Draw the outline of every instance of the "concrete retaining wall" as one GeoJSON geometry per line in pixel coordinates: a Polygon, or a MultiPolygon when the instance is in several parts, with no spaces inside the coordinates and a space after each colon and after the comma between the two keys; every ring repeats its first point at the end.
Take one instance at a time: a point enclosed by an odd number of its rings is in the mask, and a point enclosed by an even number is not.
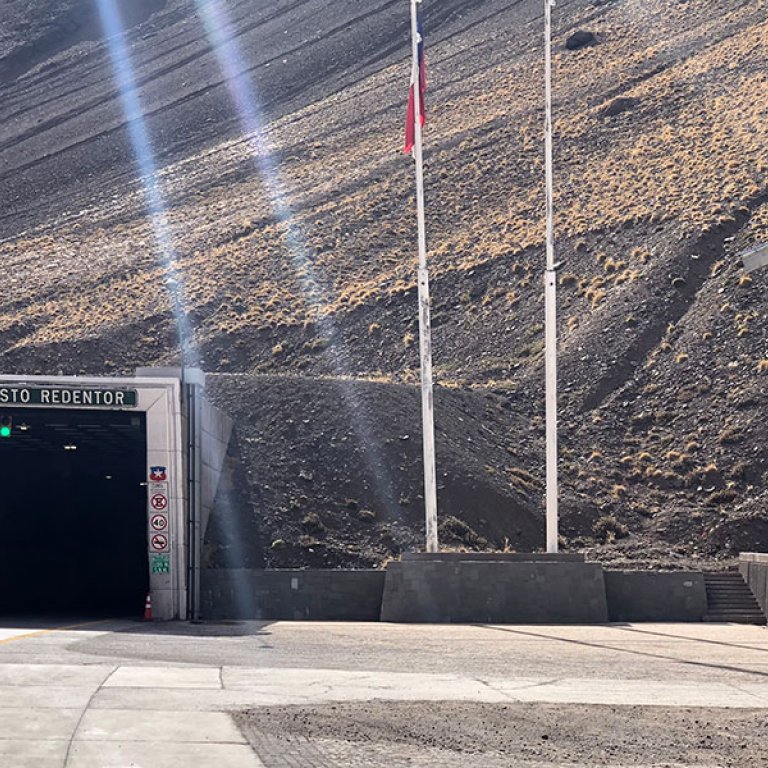
{"type": "Polygon", "coordinates": [[[697,572],[604,571],[609,621],[703,621],[707,611],[707,600],[703,573],[697,572]]]}
{"type": "Polygon", "coordinates": [[[456,561],[422,558],[390,563],[387,572],[381,616],[383,621],[401,622],[466,623],[605,623],[608,617],[602,568],[597,564],[562,561],[498,561],[468,560],[456,561]]]}
{"type": "Polygon", "coordinates": [[[764,553],[741,553],[739,561],[739,570],[755,596],[764,614],[768,615],[768,554],[764,553]]]}
{"type": "Polygon", "coordinates": [[[310,570],[204,569],[201,575],[201,611],[203,619],[252,619],[374,621],[379,619],[385,575],[383,571],[366,570],[350,571],[310,570]]]}
{"type": "Polygon", "coordinates": [[[469,561],[494,562],[577,562],[582,563],[586,561],[583,553],[542,553],[474,552],[470,553],[464,552],[444,552],[434,553],[408,552],[401,555],[400,560],[404,562],[422,561],[426,560],[452,563],[469,561]]]}
{"type": "MultiPolygon", "coordinates": [[[[201,575],[201,607],[203,619],[245,619],[371,621],[457,623],[604,623],[608,621],[703,621],[708,607],[702,572],[603,571],[600,565],[572,560],[462,560],[447,558],[428,559],[423,556],[389,564],[387,571],[204,569],[201,575]]],[[[754,555],[742,560],[742,570],[764,608],[768,593],[768,555],[754,555]]]]}

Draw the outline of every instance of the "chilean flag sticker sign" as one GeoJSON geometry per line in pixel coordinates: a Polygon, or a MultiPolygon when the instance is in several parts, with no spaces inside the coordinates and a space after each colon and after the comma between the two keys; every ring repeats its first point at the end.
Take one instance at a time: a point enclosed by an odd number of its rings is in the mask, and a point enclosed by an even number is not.
{"type": "Polygon", "coordinates": [[[167,472],[166,467],[162,466],[150,466],[149,480],[152,482],[163,482],[167,480],[167,472]]]}

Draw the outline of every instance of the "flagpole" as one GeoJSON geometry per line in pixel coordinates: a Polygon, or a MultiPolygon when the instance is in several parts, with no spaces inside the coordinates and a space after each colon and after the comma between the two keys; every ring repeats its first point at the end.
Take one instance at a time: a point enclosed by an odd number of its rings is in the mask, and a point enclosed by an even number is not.
{"type": "Polygon", "coordinates": [[[424,494],[426,526],[426,552],[438,552],[436,473],[434,430],[434,413],[429,284],[426,254],[426,245],[421,110],[421,87],[419,65],[419,34],[417,4],[422,0],[411,0],[411,29],[412,35],[415,133],[414,152],[416,175],[419,258],[418,263],[418,288],[421,374],[421,395],[423,438],[424,494]]]}
{"type": "Polygon", "coordinates": [[[556,267],[554,259],[553,184],[552,94],[551,83],[552,78],[551,49],[551,13],[553,0],[544,0],[545,8],[545,165],[546,187],[546,261],[545,284],[545,373],[546,387],[545,391],[546,413],[546,548],[548,553],[558,553],[558,477],[557,454],[557,366],[556,352],[557,338],[556,313],[556,267]]]}

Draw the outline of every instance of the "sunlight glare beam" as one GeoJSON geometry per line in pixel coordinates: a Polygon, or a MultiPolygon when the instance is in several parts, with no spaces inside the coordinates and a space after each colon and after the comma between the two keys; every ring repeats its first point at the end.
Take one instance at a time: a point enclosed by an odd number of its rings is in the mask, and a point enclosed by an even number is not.
{"type": "MultiPolygon", "coordinates": [[[[247,139],[250,155],[268,195],[275,219],[285,228],[287,248],[311,318],[315,321],[323,336],[333,340],[337,338],[334,320],[324,309],[328,305],[323,288],[301,230],[293,216],[274,152],[267,137],[268,132],[258,95],[249,75],[249,69],[236,41],[236,31],[227,7],[227,0],[195,0],[205,31],[239,118],[242,132],[247,139]]],[[[346,379],[352,376],[347,358],[339,344],[331,343],[324,351],[341,383],[342,396],[347,405],[351,423],[357,432],[361,445],[368,449],[364,454],[372,480],[377,486],[376,495],[392,520],[401,516],[396,500],[395,487],[369,423],[365,408],[360,398],[346,379]]]]}
{"type": "Polygon", "coordinates": [[[165,275],[165,288],[170,299],[172,311],[177,328],[182,369],[198,361],[199,356],[191,349],[194,345],[194,336],[185,309],[184,293],[171,234],[163,192],[160,185],[152,145],[143,112],[126,33],[116,0],[97,0],[99,15],[128,134],[144,195],[154,238],[165,275]],[[186,359],[191,351],[193,360],[186,359]]]}

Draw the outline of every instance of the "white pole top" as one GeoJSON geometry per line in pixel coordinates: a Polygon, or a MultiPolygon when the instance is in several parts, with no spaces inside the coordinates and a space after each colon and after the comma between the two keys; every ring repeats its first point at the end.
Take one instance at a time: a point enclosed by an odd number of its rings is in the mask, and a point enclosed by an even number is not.
{"type": "Polygon", "coordinates": [[[745,271],[749,273],[757,269],[768,265],[768,243],[763,243],[741,254],[745,271]]]}

